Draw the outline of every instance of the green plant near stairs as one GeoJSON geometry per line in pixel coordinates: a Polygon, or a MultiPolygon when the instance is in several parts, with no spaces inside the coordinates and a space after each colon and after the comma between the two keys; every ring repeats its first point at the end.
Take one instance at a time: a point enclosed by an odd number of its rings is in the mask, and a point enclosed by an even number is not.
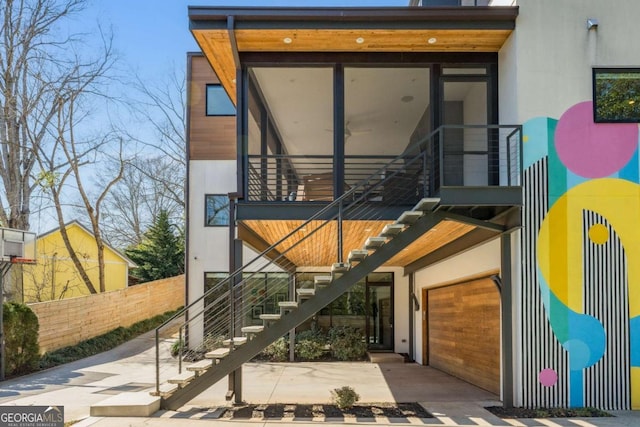
{"type": "Polygon", "coordinates": [[[236,370],[270,344],[284,336],[350,289],[353,285],[440,223],[450,218],[446,208],[437,196],[442,175],[434,156],[427,147],[437,147],[433,140],[441,136],[437,130],[424,140],[413,145],[397,158],[381,167],[366,179],[353,186],[342,196],[322,208],[287,235],[213,287],[156,330],[156,387],[153,394],[162,397],[162,405],[170,410],[178,408],[218,381],[236,370]],[[324,265],[317,247],[331,247],[334,260],[328,272],[316,276],[312,285],[296,289],[289,274],[277,275],[262,292],[252,293],[253,284],[275,270],[294,273],[299,265],[314,266],[324,265]],[[362,235],[357,242],[348,242],[355,247],[345,247],[343,228],[346,222],[368,221],[385,224],[373,236],[362,235]],[[412,176],[411,184],[395,190],[393,194],[380,203],[379,196],[384,188],[401,176],[406,183],[406,175],[412,176]],[[179,342],[178,358],[171,358],[169,349],[179,342]],[[274,306],[274,312],[263,313],[263,308],[274,306]],[[215,337],[216,345],[212,347],[207,337],[215,337]],[[385,220],[391,213],[398,216],[396,220],[385,220]],[[284,301],[279,298],[284,294],[290,297],[284,301]],[[326,235],[335,236],[327,241],[326,235]]]}

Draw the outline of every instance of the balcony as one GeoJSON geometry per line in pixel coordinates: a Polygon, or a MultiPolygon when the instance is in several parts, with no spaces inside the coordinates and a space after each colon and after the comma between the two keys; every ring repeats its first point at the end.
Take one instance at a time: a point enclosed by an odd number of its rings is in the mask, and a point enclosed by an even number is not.
{"type": "Polygon", "coordinates": [[[520,126],[486,125],[441,126],[422,140],[408,147],[400,156],[346,155],[342,164],[335,164],[333,156],[273,155],[248,157],[245,196],[244,204],[285,205],[290,210],[296,206],[322,205],[330,202],[356,187],[362,189],[352,197],[364,199],[374,209],[403,208],[414,205],[420,198],[437,197],[450,207],[512,206],[521,204],[521,151],[522,131],[520,126]]]}

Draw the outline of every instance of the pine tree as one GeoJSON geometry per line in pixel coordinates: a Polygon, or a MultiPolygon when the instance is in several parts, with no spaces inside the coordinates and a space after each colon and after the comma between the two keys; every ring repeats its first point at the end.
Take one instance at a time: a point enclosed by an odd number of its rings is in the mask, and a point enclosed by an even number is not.
{"type": "Polygon", "coordinates": [[[184,237],[182,231],[169,222],[169,215],[167,211],[161,210],[151,226],[144,234],[143,241],[138,245],[125,251],[126,255],[137,264],[138,268],[134,269],[131,274],[144,282],[175,276],[184,273],[184,237]]]}

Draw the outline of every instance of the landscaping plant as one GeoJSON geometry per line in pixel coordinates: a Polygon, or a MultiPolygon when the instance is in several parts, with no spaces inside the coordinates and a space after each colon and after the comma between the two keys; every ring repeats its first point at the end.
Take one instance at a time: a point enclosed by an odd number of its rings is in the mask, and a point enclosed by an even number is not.
{"type": "Polygon", "coordinates": [[[324,352],[326,339],[320,331],[307,330],[296,334],[296,339],[295,350],[296,356],[302,360],[311,361],[321,358],[324,352]]]}
{"type": "Polygon", "coordinates": [[[39,326],[38,319],[34,312],[26,305],[12,302],[4,303],[3,310],[3,314],[5,345],[5,365],[6,375],[18,375],[30,372],[36,369],[40,360],[38,340],[39,326]]]}
{"type": "Polygon", "coordinates": [[[355,403],[360,399],[360,397],[351,386],[344,386],[333,390],[331,392],[332,399],[335,403],[338,408],[342,410],[352,408],[355,403]]]}
{"type": "Polygon", "coordinates": [[[337,326],[339,327],[334,327],[329,330],[329,341],[330,341],[332,356],[339,360],[360,360],[365,357],[367,350],[367,345],[363,338],[362,332],[356,328],[348,326],[337,326]]]}

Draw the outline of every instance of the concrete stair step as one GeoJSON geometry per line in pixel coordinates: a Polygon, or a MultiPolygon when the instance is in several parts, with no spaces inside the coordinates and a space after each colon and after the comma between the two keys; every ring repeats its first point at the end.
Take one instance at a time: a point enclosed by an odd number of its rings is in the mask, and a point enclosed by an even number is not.
{"type": "Polygon", "coordinates": [[[384,237],[369,237],[365,242],[364,246],[365,250],[375,250],[379,248],[386,243],[387,239],[384,237]]]}
{"type": "Polygon", "coordinates": [[[344,273],[348,271],[350,269],[350,265],[349,263],[345,263],[341,262],[343,263],[334,263],[332,266],[331,270],[332,274],[340,273],[344,273]]]}
{"type": "Polygon", "coordinates": [[[348,262],[351,263],[358,262],[362,262],[368,255],[368,251],[366,250],[362,250],[356,249],[351,251],[350,250],[348,257],[348,262]]]}
{"type": "Polygon", "coordinates": [[[152,396],[167,397],[171,395],[180,388],[179,387],[179,386],[175,384],[163,383],[164,384],[160,384],[159,391],[159,392],[154,389],[150,394],[152,396]]]}
{"type": "Polygon", "coordinates": [[[199,375],[207,370],[212,366],[212,362],[211,359],[205,359],[207,358],[204,359],[189,365],[186,368],[187,371],[195,372],[198,376],[199,375]]]}
{"type": "Polygon", "coordinates": [[[225,357],[230,354],[230,349],[228,348],[218,348],[206,353],[205,356],[206,359],[221,359],[225,357]]]}
{"type": "Polygon", "coordinates": [[[248,338],[244,337],[235,337],[231,339],[227,339],[223,341],[223,345],[230,347],[232,343],[235,347],[236,347],[240,346],[246,343],[248,338]]]}
{"type": "Polygon", "coordinates": [[[279,305],[281,314],[283,314],[288,311],[295,310],[298,306],[298,302],[294,301],[282,301],[277,304],[279,305]]]}
{"type": "Polygon", "coordinates": [[[385,226],[380,234],[380,236],[386,238],[390,238],[394,237],[404,230],[405,226],[402,224],[387,224],[385,226]]]}
{"type": "Polygon", "coordinates": [[[413,211],[417,211],[430,212],[434,211],[438,206],[440,203],[440,198],[422,198],[416,205],[413,209],[413,211]]]}
{"type": "Polygon", "coordinates": [[[388,352],[368,352],[368,357],[371,363],[405,363],[404,356],[396,353],[388,352]]]}
{"type": "Polygon", "coordinates": [[[332,280],[332,276],[330,275],[322,275],[320,276],[315,276],[314,279],[314,285],[315,287],[322,286],[326,286],[330,284],[332,280]]]}
{"type": "Polygon", "coordinates": [[[261,332],[264,330],[264,326],[255,325],[253,326],[249,326],[243,327],[241,328],[241,332],[245,334],[256,334],[261,332]]]}
{"type": "Polygon", "coordinates": [[[95,417],[149,417],[160,409],[161,398],[158,396],[152,396],[147,392],[125,392],[110,397],[105,400],[91,405],[90,410],[90,416],[95,417]]]}
{"type": "Polygon", "coordinates": [[[180,386],[180,387],[184,387],[186,385],[192,380],[195,378],[196,374],[193,372],[187,371],[185,371],[173,377],[167,381],[171,384],[176,384],[180,386]]]}
{"type": "Polygon", "coordinates": [[[265,324],[269,322],[276,321],[280,320],[281,316],[280,314],[261,314],[259,317],[265,324]]]}
{"type": "Polygon", "coordinates": [[[402,224],[411,225],[418,221],[423,215],[423,211],[405,211],[398,219],[396,222],[398,224],[402,224]]]}
{"type": "Polygon", "coordinates": [[[301,288],[296,290],[297,295],[299,300],[301,299],[313,297],[315,294],[315,289],[309,288],[301,288]]]}

